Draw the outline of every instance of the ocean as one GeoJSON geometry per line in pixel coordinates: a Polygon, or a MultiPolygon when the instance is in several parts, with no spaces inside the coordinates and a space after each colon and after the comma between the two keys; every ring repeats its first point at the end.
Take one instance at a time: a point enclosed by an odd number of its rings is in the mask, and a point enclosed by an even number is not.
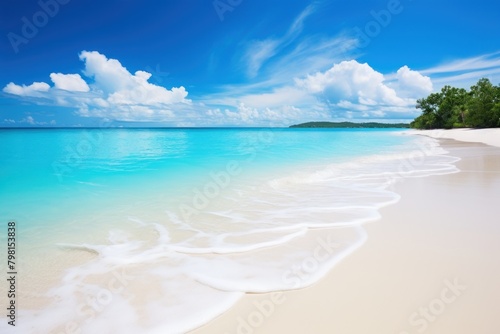
{"type": "MultiPolygon", "coordinates": [[[[413,135],[412,131],[389,129],[287,129],[277,128],[181,129],[114,129],[0,129],[0,198],[1,244],[6,246],[7,222],[16,221],[19,313],[18,328],[22,333],[182,333],[203,325],[232,306],[246,293],[261,293],[304,288],[317,282],[341,260],[363,245],[368,237],[362,225],[380,219],[379,208],[398,202],[399,196],[393,189],[394,184],[409,178],[458,172],[454,164],[458,159],[447,154],[434,139],[413,135]]],[[[6,294],[7,285],[1,285],[1,295],[6,294]]]]}

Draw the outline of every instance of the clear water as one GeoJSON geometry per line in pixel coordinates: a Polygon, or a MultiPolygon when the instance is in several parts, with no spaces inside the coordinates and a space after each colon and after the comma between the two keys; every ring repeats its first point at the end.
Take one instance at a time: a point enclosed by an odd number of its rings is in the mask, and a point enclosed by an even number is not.
{"type": "Polygon", "coordinates": [[[18,226],[20,261],[20,285],[23,321],[19,328],[28,333],[69,332],[79,329],[84,333],[109,332],[132,333],[171,333],[184,332],[205,323],[230,307],[245,293],[278,291],[305,287],[317,281],[341,259],[362,245],[366,237],[362,224],[379,218],[378,208],[398,201],[398,195],[391,191],[391,185],[405,178],[455,172],[455,158],[447,156],[434,140],[394,130],[324,129],[81,129],[31,130],[0,130],[0,221],[16,220],[18,226]]]}

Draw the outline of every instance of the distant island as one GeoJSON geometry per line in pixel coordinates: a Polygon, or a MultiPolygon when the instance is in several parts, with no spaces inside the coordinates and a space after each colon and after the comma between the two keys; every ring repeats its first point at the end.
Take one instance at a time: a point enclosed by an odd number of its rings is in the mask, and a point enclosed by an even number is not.
{"type": "Polygon", "coordinates": [[[306,122],[308,123],[303,123],[295,125],[290,126],[290,128],[409,128],[411,125],[404,123],[394,123],[396,124],[385,123],[369,122],[365,123],[343,122],[306,122]]]}

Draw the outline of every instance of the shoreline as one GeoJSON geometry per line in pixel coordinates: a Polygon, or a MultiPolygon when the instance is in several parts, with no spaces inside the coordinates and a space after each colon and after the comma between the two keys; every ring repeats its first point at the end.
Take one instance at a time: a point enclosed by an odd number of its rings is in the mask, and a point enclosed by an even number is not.
{"type": "Polygon", "coordinates": [[[444,130],[440,129],[436,130],[414,130],[411,132],[412,134],[428,136],[437,139],[451,139],[462,142],[475,143],[481,143],[492,146],[500,147],[500,128],[475,129],[469,128],[464,128],[462,129],[456,129],[444,130]]]}
{"type": "Polygon", "coordinates": [[[395,185],[394,189],[402,198],[394,205],[380,209],[382,217],[379,221],[363,225],[369,235],[366,244],[337,265],[319,282],[305,289],[265,294],[247,294],[230,310],[202,327],[190,332],[195,334],[216,333],[274,333],[278,332],[297,333],[311,332],[320,333],[391,333],[400,334],[453,332],[454,333],[491,332],[498,328],[496,315],[500,313],[500,307],[494,303],[500,296],[495,284],[500,280],[500,263],[493,254],[500,254],[500,228],[495,220],[495,207],[500,199],[500,149],[467,141],[486,142],[500,146],[500,129],[460,130],[411,132],[440,139],[441,145],[453,155],[462,158],[457,164],[460,173],[407,179],[395,185]],[[453,137],[462,141],[445,139],[453,137]]]}

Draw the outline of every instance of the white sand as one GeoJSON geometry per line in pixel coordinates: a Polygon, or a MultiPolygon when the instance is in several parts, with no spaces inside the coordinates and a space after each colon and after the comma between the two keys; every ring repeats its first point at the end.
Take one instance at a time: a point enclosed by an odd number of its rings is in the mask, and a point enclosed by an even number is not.
{"type": "Polygon", "coordinates": [[[417,130],[413,133],[427,136],[439,139],[452,139],[465,142],[479,143],[483,143],[489,145],[500,147],[500,128],[493,129],[463,129],[441,130],[417,130]]]}
{"type": "MultiPolygon", "coordinates": [[[[339,264],[319,283],[307,289],[275,294],[248,294],[233,308],[207,325],[193,332],[197,334],[216,333],[228,334],[279,333],[405,334],[428,333],[468,334],[473,333],[500,333],[500,234],[500,222],[498,218],[498,205],[500,201],[500,149],[480,144],[470,144],[444,140],[445,147],[453,154],[462,158],[458,165],[461,173],[410,179],[396,185],[395,189],[402,197],[398,204],[381,209],[381,221],[365,225],[368,235],[366,244],[339,264]]],[[[452,136],[458,139],[500,144],[500,130],[459,130],[442,132],[424,132],[427,136],[452,136]]]]}

